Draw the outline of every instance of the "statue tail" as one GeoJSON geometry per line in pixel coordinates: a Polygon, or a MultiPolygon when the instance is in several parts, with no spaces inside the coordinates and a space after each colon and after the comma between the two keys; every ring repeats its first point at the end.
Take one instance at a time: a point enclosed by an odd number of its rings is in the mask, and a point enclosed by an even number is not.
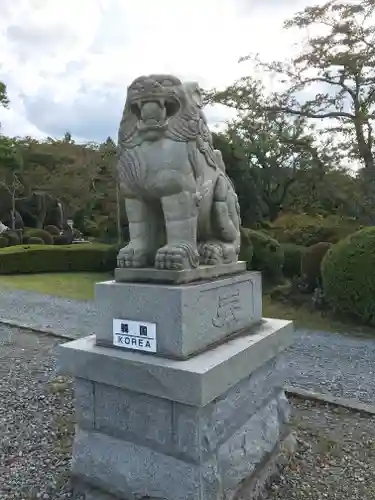
{"type": "Polygon", "coordinates": [[[218,238],[229,243],[236,243],[239,250],[240,240],[240,209],[236,195],[227,176],[222,174],[218,176],[214,189],[213,204],[212,210],[213,222],[215,228],[218,233],[218,238]]]}

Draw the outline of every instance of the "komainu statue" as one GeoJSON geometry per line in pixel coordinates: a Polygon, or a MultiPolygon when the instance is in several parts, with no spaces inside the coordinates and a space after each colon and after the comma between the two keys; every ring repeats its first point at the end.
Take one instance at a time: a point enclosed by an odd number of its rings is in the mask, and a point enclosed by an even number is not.
{"type": "Polygon", "coordinates": [[[121,190],[126,200],[126,210],[129,222],[130,243],[118,253],[118,266],[136,268],[154,266],[159,269],[183,270],[196,268],[200,265],[214,265],[237,262],[240,244],[240,216],[238,200],[232,184],[226,173],[221,153],[213,148],[212,140],[202,108],[202,96],[197,83],[183,83],[176,77],[169,75],[140,76],[129,86],[124,110],[119,129],[117,168],[121,190]]]}

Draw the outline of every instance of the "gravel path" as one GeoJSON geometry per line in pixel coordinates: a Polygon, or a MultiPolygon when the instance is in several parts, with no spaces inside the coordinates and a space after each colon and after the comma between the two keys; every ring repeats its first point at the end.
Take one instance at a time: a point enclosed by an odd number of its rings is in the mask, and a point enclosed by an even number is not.
{"type": "MultiPolygon", "coordinates": [[[[299,330],[299,340],[280,357],[280,367],[286,376],[287,384],[314,391],[348,399],[355,399],[366,403],[375,404],[375,339],[354,337],[346,335],[321,332],[311,332],[299,330]]],[[[91,335],[95,330],[97,314],[94,303],[41,295],[37,293],[6,289],[0,289],[0,320],[20,326],[33,328],[42,331],[51,331],[69,338],[75,338],[91,335]]]]}
{"type": "Polygon", "coordinates": [[[279,366],[287,380],[287,384],[304,389],[348,399],[353,399],[370,404],[375,405],[375,339],[368,338],[352,337],[348,335],[322,332],[310,332],[300,331],[300,338],[295,344],[281,355],[279,359],[279,366]]]}
{"type": "Polygon", "coordinates": [[[96,312],[94,302],[88,301],[79,301],[58,297],[44,295],[37,293],[18,290],[13,290],[5,287],[0,289],[0,322],[4,322],[12,325],[34,329],[38,331],[53,332],[59,335],[69,338],[78,338],[93,334],[93,327],[96,322],[96,312]]]}
{"type": "Polygon", "coordinates": [[[71,439],[73,428],[73,410],[71,385],[69,379],[56,378],[53,351],[58,342],[56,338],[4,326],[0,326],[0,500],[64,500],[71,498],[67,480],[70,467],[71,439]]]}
{"type": "Polygon", "coordinates": [[[280,481],[273,484],[267,496],[267,500],[290,500],[294,499],[303,500],[373,500],[375,496],[375,418],[339,407],[295,399],[291,399],[294,408],[293,415],[293,425],[299,444],[298,450],[291,462],[283,471],[280,481]]]}

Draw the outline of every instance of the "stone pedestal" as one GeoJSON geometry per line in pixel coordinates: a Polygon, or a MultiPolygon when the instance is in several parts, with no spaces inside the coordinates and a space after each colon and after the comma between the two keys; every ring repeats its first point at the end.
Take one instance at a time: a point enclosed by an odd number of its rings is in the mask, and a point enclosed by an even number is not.
{"type": "Polygon", "coordinates": [[[277,355],[294,341],[294,331],[291,321],[261,319],[260,276],[256,273],[245,273],[211,282],[179,286],[130,284],[110,282],[99,284],[97,290],[98,307],[103,311],[103,319],[95,335],[64,344],[60,348],[60,372],[75,376],[77,426],[73,450],[72,471],[75,487],[86,500],[214,500],[255,499],[274,471],[280,454],[294,445],[288,428],[289,406],[282,387],[283,381],[279,371],[275,369],[277,355]],[[152,354],[111,347],[112,318],[156,322],[157,352],[152,354]],[[225,315],[216,313],[225,287],[237,298],[225,315]],[[215,320],[224,318],[231,318],[215,327],[215,320]],[[172,358],[191,356],[184,360],[172,358]]]}
{"type": "Polygon", "coordinates": [[[101,312],[96,329],[96,343],[102,346],[113,346],[113,318],[157,324],[157,348],[155,355],[178,359],[185,359],[214,345],[233,335],[245,330],[260,322],[262,317],[262,300],[261,275],[257,272],[245,272],[231,277],[224,277],[211,281],[201,281],[180,285],[162,284],[128,283],[110,281],[97,284],[95,292],[96,300],[101,312]]]}

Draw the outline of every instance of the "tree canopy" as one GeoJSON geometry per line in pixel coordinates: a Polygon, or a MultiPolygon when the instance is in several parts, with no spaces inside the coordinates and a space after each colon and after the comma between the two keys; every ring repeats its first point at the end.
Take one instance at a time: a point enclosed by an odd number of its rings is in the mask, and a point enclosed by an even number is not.
{"type": "Polygon", "coordinates": [[[331,0],[321,6],[307,7],[285,23],[286,29],[297,28],[306,33],[305,41],[299,54],[289,62],[258,63],[261,68],[280,76],[288,84],[283,103],[274,103],[270,106],[263,102],[263,107],[272,112],[276,110],[289,115],[327,121],[327,126],[331,133],[340,133],[344,137],[340,145],[346,149],[350,158],[359,159],[363,166],[375,175],[375,167],[373,149],[373,121],[375,117],[375,3],[371,0],[337,1],[331,0]]]}
{"type": "Polygon", "coordinates": [[[309,6],[285,22],[285,29],[295,29],[305,35],[301,50],[289,61],[264,62],[254,55],[243,57],[240,61],[251,61],[257,72],[241,78],[223,90],[214,89],[206,93],[206,102],[222,104],[237,110],[237,118],[228,125],[226,134],[232,142],[240,141],[247,167],[256,183],[263,204],[263,214],[272,220],[283,209],[343,212],[357,216],[373,213],[375,193],[375,166],[373,136],[373,122],[375,115],[375,2],[371,0],[336,1],[330,0],[323,5],[309,6]],[[276,85],[267,89],[255,74],[271,76],[276,85]],[[354,171],[346,171],[347,166],[354,167],[354,171]]]}
{"type": "MultiPolygon", "coordinates": [[[[271,113],[266,109],[259,107],[257,103],[261,102],[271,104],[277,96],[268,97],[261,82],[251,77],[245,77],[223,91],[212,91],[206,95],[209,102],[220,103],[233,108],[237,110],[239,116],[228,125],[226,135],[229,141],[237,145],[237,150],[242,151],[242,157],[248,171],[251,171],[251,183],[255,183],[260,200],[261,211],[264,217],[274,220],[282,209],[284,201],[290,188],[296,181],[299,171],[314,170],[315,175],[321,177],[327,171],[337,165],[339,161],[335,149],[330,142],[317,142],[314,127],[308,123],[306,118],[299,116],[289,117],[285,114],[280,112],[271,113]]],[[[243,178],[245,169],[242,165],[241,172],[243,178]]]]}

